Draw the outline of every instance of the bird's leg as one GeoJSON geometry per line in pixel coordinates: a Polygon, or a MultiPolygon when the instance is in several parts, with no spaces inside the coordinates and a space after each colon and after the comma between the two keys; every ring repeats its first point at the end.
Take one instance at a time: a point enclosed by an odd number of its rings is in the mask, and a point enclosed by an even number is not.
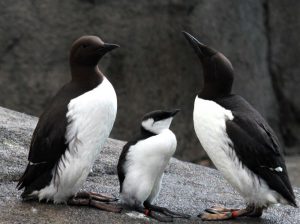
{"type": "Polygon", "coordinates": [[[169,209],[162,207],[154,205],[153,205],[150,203],[146,201],[145,200],[144,205],[145,209],[147,209],[152,212],[155,211],[153,212],[158,212],[164,215],[174,218],[186,218],[186,219],[190,218],[190,216],[186,214],[170,211],[169,209]]]}
{"type": "Polygon", "coordinates": [[[267,207],[262,206],[264,207],[254,207],[253,211],[246,215],[249,217],[261,217],[263,213],[263,210],[267,207]]]}
{"type": "Polygon", "coordinates": [[[116,205],[109,204],[97,201],[92,199],[90,202],[90,206],[93,207],[94,207],[98,209],[110,212],[119,213],[122,211],[122,208],[116,205]]]}
{"type": "Polygon", "coordinates": [[[74,197],[70,198],[67,202],[68,205],[83,206],[89,206],[90,204],[90,199],[86,198],[85,199],[81,198],[77,198],[74,197]]]}
{"type": "Polygon", "coordinates": [[[135,209],[136,211],[141,213],[148,217],[152,218],[160,222],[173,222],[173,218],[169,216],[165,216],[160,214],[162,213],[158,213],[151,210],[143,207],[141,206],[135,206],[135,209]]]}
{"type": "Polygon", "coordinates": [[[106,204],[112,201],[103,200],[105,201],[100,201],[94,198],[95,197],[88,192],[78,192],[80,193],[68,200],[67,204],[70,205],[83,206],[87,206],[94,207],[98,209],[110,212],[114,212],[117,213],[121,212],[121,210],[123,209],[116,205],[108,204],[106,204]]]}
{"type": "Polygon", "coordinates": [[[198,215],[199,218],[200,216],[202,220],[210,221],[215,220],[224,220],[231,219],[244,216],[247,216],[252,213],[255,209],[254,205],[250,205],[243,209],[229,209],[215,206],[209,209],[206,209],[204,213],[198,215]]]}
{"type": "Polygon", "coordinates": [[[205,209],[206,212],[214,214],[219,213],[226,212],[230,212],[237,211],[240,209],[225,208],[226,207],[216,206],[212,206],[211,208],[205,209]]]}
{"type": "Polygon", "coordinates": [[[115,197],[113,197],[106,195],[93,192],[91,192],[81,191],[76,194],[76,198],[91,198],[91,199],[103,202],[113,202],[119,200],[115,197]]]}

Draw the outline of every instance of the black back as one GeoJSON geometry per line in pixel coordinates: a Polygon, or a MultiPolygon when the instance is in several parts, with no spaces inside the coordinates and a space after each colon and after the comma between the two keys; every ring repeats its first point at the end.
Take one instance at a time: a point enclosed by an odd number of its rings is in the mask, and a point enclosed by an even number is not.
{"type": "Polygon", "coordinates": [[[224,108],[232,111],[234,119],[226,121],[226,130],[229,137],[233,143],[233,146],[237,156],[244,166],[245,166],[264,180],[265,180],[269,187],[279,193],[292,205],[296,206],[295,198],[288,176],[284,160],[280,150],[279,142],[274,132],[261,115],[247,102],[242,97],[230,94],[234,78],[234,70],[229,60],[221,53],[203,44],[187,32],[183,32],[185,36],[195,51],[199,58],[203,68],[204,86],[198,97],[204,99],[213,100],[224,108]],[[284,170],[280,172],[272,170],[280,166],[284,170]]]}
{"type": "Polygon", "coordinates": [[[23,175],[20,179],[17,186],[19,190],[25,187],[22,197],[28,196],[32,191],[41,189],[49,184],[52,178],[52,171],[55,167],[55,175],[57,175],[59,159],[62,157],[67,149],[67,144],[65,137],[66,130],[68,123],[66,115],[68,110],[67,106],[71,100],[96,87],[102,82],[104,77],[100,71],[97,64],[102,57],[108,52],[120,46],[117,45],[105,43],[97,36],[82,36],[75,41],[72,45],[69,58],[72,78],[72,81],[62,87],[44,111],[40,118],[32,137],[28,159],[29,159],[29,163],[23,175]]]}
{"type": "Polygon", "coordinates": [[[229,137],[233,143],[233,146],[237,156],[245,166],[264,180],[265,180],[269,187],[282,195],[291,205],[296,206],[295,197],[288,176],[285,164],[280,148],[279,142],[274,132],[261,115],[247,102],[242,97],[235,95],[230,95],[230,96],[215,100],[218,104],[227,109],[232,111],[234,118],[235,119],[226,121],[226,130],[229,137]],[[278,167],[282,167],[282,172],[278,172],[274,170],[270,170],[278,167]]]}
{"type": "Polygon", "coordinates": [[[32,137],[28,159],[32,163],[38,163],[35,165],[28,165],[17,186],[19,190],[25,187],[22,197],[25,197],[33,191],[41,189],[49,184],[52,178],[52,171],[55,166],[57,166],[59,160],[64,154],[67,149],[67,145],[65,137],[66,128],[68,124],[66,116],[68,108],[67,107],[71,99],[75,98],[92,89],[99,85],[102,81],[102,77],[100,77],[89,80],[80,83],[72,81],[64,86],[56,95],[51,102],[46,108],[43,114],[41,115],[32,137]]]}
{"type": "Polygon", "coordinates": [[[122,187],[126,174],[124,167],[127,161],[126,158],[129,151],[130,147],[136,144],[140,141],[146,139],[155,135],[157,134],[155,134],[146,130],[142,127],[141,128],[140,134],[137,137],[132,140],[127,142],[127,144],[125,144],[120,155],[117,167],[118,177],[120,185],[120,192],[122,192],[122,187]]]}

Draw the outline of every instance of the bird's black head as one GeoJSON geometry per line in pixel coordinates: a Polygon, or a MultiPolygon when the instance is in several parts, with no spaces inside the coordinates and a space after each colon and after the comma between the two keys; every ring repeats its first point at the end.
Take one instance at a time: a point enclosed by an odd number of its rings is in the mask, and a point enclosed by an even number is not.
{"type": "Polygon", "coordinates": [[[177,109],[170,111],[166,111],[158,110],[150,112],[144,115],[141,125],[144,129],[150,132],[157,134],[161,133],[163,130],[168,129],[169,129],[170,126],[174,116],[181,110],[178,109],[177,109]]]}
{"type": "Polygon", "coordinates": [[[108,52],[120,46],[117,46],[119,45],[104,43],[99,37],[95,36],[82,36],[73,43],[70,54],[70,62],[71,66],[90,67],[96,67],[99,61],[102,57],[104,55],[108,52]]]}
{"type": "Polygon", "coordinates": [[[202,98],[209,99],[214,99],[230,95],[234,78],[234,71],[230,61],[221,53],[203,44],[190,34],[183,31],[183,33],[186,38],[191,45],[198,56],[202,64],[204,77],[204,85],[203,89],[198,96],[202,98]]]}

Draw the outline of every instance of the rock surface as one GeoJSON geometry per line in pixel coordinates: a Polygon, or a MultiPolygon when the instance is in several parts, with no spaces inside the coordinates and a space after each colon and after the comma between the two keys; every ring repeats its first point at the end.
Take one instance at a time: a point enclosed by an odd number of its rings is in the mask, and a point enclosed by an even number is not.
{"type": "Polygon", "coordinates": [[[38,116],[50,98],[63,84],[69,80],[68,53],[72,41],[81,35],[88,34],[99,35],[103,40],[120,44],[121,48],[104,57],[101,63],[102,69],[114,85],[118,95],[119,111],[112,137],[125,140],[134,134],[143,114],[154,109],[179,107],[183,110],[175,119],[173,128],[177,135],[179,144],[178,157],[195,162],[204,154],[193,131],[192,120],[192,112],[194,97],[202,85],[202,74],[197,58],[181,33],[181,30],[186,30],[197,36],[201,41],[214,47],[227,55],[234,65],[237,74],[234,86],[235,92],[241,94],[255,106],[268,120],[276,131],[283,134],[287,152],[299,152],[299,88],[299,65],[298,61],[299,43],[299,1],[294,0],[287,3],[279,0],[273,1],[230,1],[209,0],[197,1],[171,0],[165,1],[153,0],[128,1],[72,0],[68,1],[48,0],[42,2],[29,0],[0,1],[0,11],[1,15],[0,28],[1,33],[0,40],[0,105],[38,116]]]}
{"type": "MultiPolygon", "coordinates": [[[[0,223],[25,223],[29,224],[38,223],[149,223],[148,219],[134,212],[124,211],[120,214],[109,213],[86,207],[72,207],[65,205],[41,204],[34,202],[22,202],[19,196],[21,192],[16,190],[17,181],[24,169],[27,163],[27,156],[31,135],[37,122],[37,118],[5,109],[0,107],[0,219],[0,223]]],[[[192,220],[186,220],[176,219],[174,223],[203,223],[199,219],[195,217],[199,212],[206,208],[216,204],[225,205],[229,207],[237,206],[241,207],[244,205],[241,197],[227,184],[216,170],[185,162],[182,162],[176,159],[172,159],[168,168],[165,173],[162,189],[156,204],[169,207],[171,209],[193,215],[192,220]]],[[[96,161],[93,171],[89,176],[84,185],[84,189],[99,192],[104,192],[117,195],[119,190],[116,172],[116,164],[122,147],[124,142],[116,140],[110,139],[96,161]]],[[[255,223],[266,224],[283,223],[287,224],[300,222],[300,214],[299,210],[291,207],[281,205],[267,210],[261,219],[255,219],[245,218],[241,220],[227,221],[221,223],[255,223]]],[[[300,198],[300,191],[297,187],[295,191],[298,203],[300,198]]],[[[213,224],[217,222],[209,222],[213,224]]]]}
{"type": "Polygon", "coordinates": [[[265,7],[267,13],[269,48],[269,62],[271,75],[280,108],[279,113],[280,119],[280,127],[283,138],[288,150],[285,152],[290,153],[299,152],[300,136],[300,97],[299,99],[300,91],[299,87],[300,81],[300,67],[299,63],[300,53],[300,44],[299,40],[300,34],[298,31],[300,30],[300,15],[299,10],[300,6],[300,2],[296,0],[286,1],[274,0],[276,1],[268,1],[265,7]]]}

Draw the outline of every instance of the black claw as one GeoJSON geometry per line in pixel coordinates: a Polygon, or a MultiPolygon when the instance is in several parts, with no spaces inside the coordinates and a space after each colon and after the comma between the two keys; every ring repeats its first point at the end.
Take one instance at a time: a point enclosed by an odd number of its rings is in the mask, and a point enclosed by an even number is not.
{"type": "Polygon", "coordinates": [[[158,212],[167,216],[169,216],[173,218],[184,218],[189,219],[190,217],[189,215],[180,213],[174,212],[166,208],[150,204],[149,202],[145,202],[144,204],[145,208],[146,208],[152,211],[158,212]]]}
{"type": "Polygon", "coordinates": [[[204,213],[203,211],[202,213],[200,213],[196,216],[200,218],[201,218],[204,213]]]}
{"type": "Polygon", "coordinates": [[[151,211],[148,216],[152,218],[158,220],[156,221],[165,222],[173,222],[173,217],[169,216],[163,216],[162,213],[151,211]]]}
{"type": "Polygon", "coordinates": [[[118,198],[113,198],[109,199],[109,202],[115,202],[119,200],[118,198]]]}
{"type": "Polygon", "coordinates": [[[212,214],[217,214],[222,213],[212,208],[207,208],[209,209],[205,209],[205,212],[212,214]]]}

